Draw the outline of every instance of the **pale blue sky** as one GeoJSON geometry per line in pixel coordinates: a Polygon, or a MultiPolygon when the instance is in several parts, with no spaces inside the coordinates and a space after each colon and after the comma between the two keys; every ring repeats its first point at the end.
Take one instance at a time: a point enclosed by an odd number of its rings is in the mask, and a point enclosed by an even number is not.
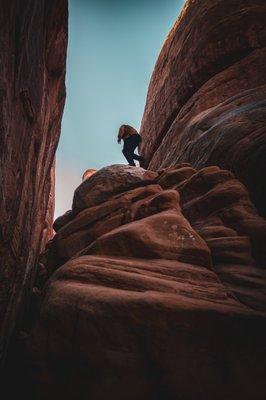
{"type": "Polygon", "coordinates": [[[74,189],[80,184],[83,172],[88,168],[97,168],[116,163],[126,163],[121,153],[122,147],[117,144],[116,139],[118,129],[121,124],[126,123],[139,129],[144,108],[148,86],[152,71],[162,45],[168,33],[181,10],[185,0],[69,0],[69,39],[67,63],[67,97],[62,126],[61,137],[57,154],[56,181],[56,217],[71,208],[74,189]]]}

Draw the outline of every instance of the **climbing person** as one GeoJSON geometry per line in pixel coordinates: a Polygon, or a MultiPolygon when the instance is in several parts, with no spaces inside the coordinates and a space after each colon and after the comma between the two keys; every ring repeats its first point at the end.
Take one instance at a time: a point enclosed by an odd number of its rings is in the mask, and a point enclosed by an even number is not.
{"type": "Polygon", "coordinates": [[[122,125],[119,130],[118,137],[118,143],[121,143],[121,140],[123,140],[124,144],[122,152],[128,162],[130,166],[136,166],[134,160],[136,160],[142,163],[144,162],[144,158],[141,156],[134,153],[135,150],[139,145],[141,141],[141,137],[137,131],[137,130],[132,127],[128,125],[122,125]]]}

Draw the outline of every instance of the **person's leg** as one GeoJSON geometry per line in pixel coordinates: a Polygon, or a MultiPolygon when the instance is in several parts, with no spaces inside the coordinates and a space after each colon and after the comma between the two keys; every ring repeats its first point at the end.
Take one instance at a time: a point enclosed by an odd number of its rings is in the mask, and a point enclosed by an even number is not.
{"type": "Polygon", "coordinates": [[[133,159],[138,161],[140,162],[144,162],[144,158],[141,156],[135,153],[134,152],[138,146],[138,144],[136,144],[133,149],[132,152],[133,153],[132,156],[133,159]]]}
{"type": "Polygon", "coordinates": [[[134,154],[134,150],[136,147],[135,142],[133,137],[132,136],[124,140],[124,142],[123,153],[129,164],[129,165],[134,166],[135,166],[134,160],[133,158],[134,154]]]}
{"type": "Polygon", "coordinates": [[[138,135],[132,135],[124,141],[124,144],[123,153],[129,164],[129,165],[134,166],[135,166],[134,160],[136,160],[140,162],[144,162],[144,158],[139,155],[135,154],[134,152],[139,145],[140,142],[139,137],[138,135]]]}
{"type": "Polygon", "coordinates": [[[133,152],[129,150],[126,148],[124,148],[122,152],[123,152],[123,154],[128,162],[130,166],[136,166],[134,162],[133,156],[133,152]]]}
{"type": "Polygon", "coordinates": [[[133,159],[141,162],[144,161],[144,158],[141,156],[134,153],[133,154],[132,159],[133,157],[133,159]]]}
{"type": "Polygon", "coordinates": [[[134,152],[139,145],[140,143],[140,139],[139,135],[133,135],[131,138],[131,144],[132,158],[137,161],[142,162],[144,161],[144,158],[142,156],[138,155],[135,153],[134,152]]]}

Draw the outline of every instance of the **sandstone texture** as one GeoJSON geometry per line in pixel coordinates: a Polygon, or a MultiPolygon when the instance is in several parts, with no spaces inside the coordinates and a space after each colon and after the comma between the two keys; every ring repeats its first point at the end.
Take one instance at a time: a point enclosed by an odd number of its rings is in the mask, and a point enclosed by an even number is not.
{"type": "Polygon", "coordinates": [[[51,236],[54,204],[54,157],[60,132],[60,127],[65,98],[65,66],[67,35],[67,0],[29,0],[23,1],[11,0],[1,2],[0,24],[1,28],[0,37],[1,46],[0,63],[0,237],[0,360],[5,359],[7,347],[15,327],[21,323],[21,319],[33,281],[36,258],[51,236]]]}
{"type": "Polygon", "coordinates": [[[187,0],[183,11],[166,40],[155,67],[150,84],[141,128],[142,142],[142,152],[147,160],[146,168],[155,169],[174,166],[181,162],[188,162],[197,168],[214,165],[230,170],[247,186],[252,200],[261,214],[266,216],[266,185],[264,177],[266,172],[266,6],[265,0],[187,0]]]}
{"type": "Polygon", "coordinates": [[[141,168],[116,165],[104,168],[83,182],[74,193],[73,209],[64,217],[59,218],[58,230],[40,258],[40,268],[36,285],[41,294],[39,315],[28,341],[28,371],[40,399],[118,399],[218,399],[248,399],[263,400],[266,395],[265,376],[266,358],[265,342],[266,326],[266,254],[264,246],[266,235],[266,221],[260,216],[251,201],[247,190],[233,174],[216,166],[207,167],[197,170],[186,163],[154,173],[141,168]]]}
{"type": "Polygon", "coordinates": [[[226,400],[266,400],[265,374],[266,366],[266,232],[265,185],[266,5],[264,0],[187,0],[183,12],[166,39],[151,80],[141,129],[143,154],[148,163],[144,168],[113,164],[100,170],[88,169],[83,176],[83,181],[74,193],[72,208],[52,223],[54,200],[54,154],[57,145],[65,96],[65,64],[67,33],[67,0],[11,1],[3,1],[1,12],[0,97],[0,173],[1,181],[0,204],[0,322],[0,356],[5,358],[8,343],[15,337],[1,384],[1,394],[7,392],[10,399],[24,397],[34,400],[226,400]]]}

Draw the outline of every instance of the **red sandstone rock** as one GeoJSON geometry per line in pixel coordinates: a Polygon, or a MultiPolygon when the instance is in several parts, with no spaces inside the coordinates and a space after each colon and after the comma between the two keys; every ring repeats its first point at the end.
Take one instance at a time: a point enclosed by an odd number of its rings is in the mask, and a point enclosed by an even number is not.
{"type": "Polygon", "coordinates": [[[181,213],[176,210],[168,210],[120,227],[102,236],[91,245],[86,252],[88,254],[110,255],[127,257],[146,258],[155,258],[177,260],[184,262],[197,264],[201,266],[210,267],[211,263],[210,252],[204,241],[195,232],[181,213]]]}
{"type": "Polygon", "coordinates": [[[155,67],[149,88],[141,130],[142,140],[142,152],[149,163],[149,168],[156,170],[165,167],[172,167],[181,162],[190,162],[194,167],[201,168],[207,165],[216,165],[234,172],[239,179],[248,187],[251,197],[262,215],[266,215],[266,186],[264,177],[266,166],[265,156],[266,136],[265,126],[266,116],[265,100],[266,96],[266,5],[264,1],[244,0],[188,0],[181,16],[175,24],[167,38],[155,67]]]}
{"type": "Polygon", "coordinates": [[[260,311],[265,312],[266,290],[266,273],[265,269],[258,268],[240,265],[224,264],[220,264],[216,266],[216,269],[218,276],[225,286],[242,304],[246,304],[253,309],[260,311]]]}
{"type": "Polygon", "coordinates": [[[196,171],[195,169],[190,167],[191,166],[185,166],[185,167],[170,169],[166,169],[159,177],[157,182],[161,185],[163,189],[171,188],[175,186],[179,185],[193,175],[196,171]]]}
{"type": "MultiPolygon", "coordinates": [[[[207,241],[210,248],[214,245],[213,251],[215,252],[216,262],[222,262],[223,257],[221,253],[223,248],[226,256],[228,248],[224,244],[225,239],[230,243],[231,236],[232,245],[244,264],[251,264],[253,258],[260,264],[264,266],[266,263],[266,254],[264,244],[266,240],[266,221],[258,215],[257,211],[251,202],[246,188],[227,171],[221,170],[217,167],[208,167],[199,171],[185,181],[179,189],[183,213],[197,232],[207,241]],[[235,239],[236,234],[240,237],[248,235],[249,239],[235,239]],[[217,250],[219,246],[219,259],[217,259],[217,250]],[[249,241],[251,244],[252,257],[251,258],[250,247],[249,241]],[[246,261],[243,260],[244,254],[246,254],[246,261]],[[210,238],[210,230],[213,231],[210,238]],[[238,242],[239,244],[238,250],[236,247],[238,242]],[[220,245],[217,243],[221,241],[220,245]]],[[[231,262],[227,257],[227,262],[231,262]]],[[[233,255],[230,250],[229,254],[233,255]]],[[[237,262],[236,258],[233,262],[237,262]]]]}
{"type": "Polygon", "coordinates": [[[82,177],[82,179],[83,181],[88,179],[96,172],[98,171],[95,169],[87,169],[84,173],[82,177]]]}
{"type": "MultiPolygon", "coordinates": [[[[231,173],[214,166],[197,171],[186,165],[160,171],[155,184],[141,186],[127,191],[127,179],[120,166],[118,177],[113,179],[115,188],[119,177],[123,175],[123,192],[114,196],[111,181],[101,203],[84,209],[59,230],[47,248],[47,266],[51,276],[44,289],[39,319],[29,342],[32,381],[43,394],[43,399],[54,399],[58,397],[83,399],[88,390],[92,397],[102,399],[123,398],[130,399],[179,398],[190,400],[207,398],[224,399],[228,393],[234,398],[263,400],[266,394],[264,383],[265,355],[263,349],[266,330],[266,282],[265,267],[265,251],[261,246],[265,241],[266,225],[251,202],[246,189],[231,173]],[[196,379],[200,384],[191,386],[191,381],[196,379]],[[254,382],[258,390],[254,395],[254,382]],[[170,189],[164,190],[158,183],[170,189]]],[[[108,179],[108,167],[103,174],[98,171],[97,184],[84,188],[83,197],[88,199],[102,187],[101,175],[104,181],[108,179]]]]}
{"type": "Polygon", "coordinates": [[[74,216],[74,214],[71,209],[64,214],[56,219],[53,224],[53,228],[56,232],[62,228],[64,226],[70,222],[74,216]]]}
{"type": "MultiPolygon", "coordinates": [[[[158,173],[125,166],[111,166],[97,172],[81,184],[75,193],[72,211],[55,222],[57,233],[40,258],[38,288],[45,286],[39,300],[40,313],[29,338],[24,367],[31,379],[30,386],[36,388],[36,398],[43,400],[54,399],[78,400],[143,399],[222,400],[226,399],[261,400],[266,399],[265,376],[266,293],[265,254],[266,222],[258,214],[247,190],[237,178],[245,182],[260,211],[264,211],[265,183],[261,184],[265,167],[264,149],[265,145],[265,2],[249,0],[188,0],[180,20],[171,31],[157,63],[150,87],[142,126],[143,148],[152,169],[160,169],[158,173]],[[225,167],[236,173],[237,179],[232,172],[218,168],[225,167]]],[[[44,59],[48,80],[32,78],[33,98],[24,88],[25,68],[28,58],[21,55],[15,89],[21,84],[23,88],[15,105],[16,119],[10,128],[22,127],[23,150],[29,159],[20,159],[20,165],[25,166],[23,188],[19,186],[21,206],[16,215],[11,182],[19,182],[15,165],[4,181],[4,198],[9,219],[6,229],[11,225],[13,230],[6,236],[12,245],[19,271],[14,289],[15,296],[26,271],[31,273],[32,264],[22,265],[18,250],[24,245],[31,263],[35,260],[37,241],[42,247],[51,231],[52,202],[52,179],[44,187],[44,177],[48,176],[57,137],[55,130],[59,123],[64,95],[63,87],[64,61],[64,29],[57,29],[65,14],[61,13],[63,1],[53,3],[49,0],[43,8],[49,21],[47,25],[48,37],[42,41],[44,28],[39,30],[33,48],[45,50],[44,59]],[[25,139],[26,128],[32,139],[42,134],[40,148],[25,139]],[[36,161],[38,166],[34,185],[28,180],[36,161]],[[45,110],[47,125],[43,123],[39,109],[45,110]],[[41,224],[45,215],[46,221],[41,241],[41,224]],[[30,248],[29,229],[34,235],[30,248]],[[20,236],[23,222],[26,235],[20,236]],[[56,110],[49,120],[50,110],[56,110]]],[[[21,5],[23,25],[28,39],[27,25],[33,30],[39,19],[39,4],[32,7],[34,17],[27,19],[21,5]]],[[[3,100],[3,120],[9,110],[3,100]]],[[[44,66],[41,62],[39,72],[43,78],[44,66]]],[[[11,82],[17,71],[10,70],[11,82]]],[[[12,151],[19,148],[11,142],[12,151]]]]}
{"type": "MultiPolygon", "coordinates": [[[[182,216],[179,206],[179,196],[177,190],[162,190],[161,186],[157,184],[149,185],[130,190],[114,196],[115,188],[119,179],[114,180],[114,190],[109,180],[109,187],[104,196],[105,201],[97,205],[85,209],[76,215],[72,213],[72,219],[59,230],[49,245],[45,254],[46,267],[50,273],[74,256],[86,253],[147,258],[153,258],[157,257],[175,259],[206,266],[211,265],[204,257],[202,262],[201,250],[205,247],[199,244],[198,262],[197,259],[197,241],[194,251],[188,238],[182,234],[183,228],[195,238],[195,231],[205,240],[211,251],[212,257],[215,264],[221,263],[250,265],[257,263],[264,266],[266,261],[266,257],[264,245],[266,238],[266,222],[258,215],[256,210],[250,201],[247,191],[241,183],[234,178],[233,174],[218,167],[208,167],[198,171],[188,167],[188,166],[162,171],[157,182],[163,182],[163,186],[178,187],[181,196],[182,216]],[[182,243],[176,239],[181,238],[185,239],[182,243]],[[177,227],[172,231],[171,226],[177,227]],[[184,171],[187,176],[185,180],[184,171]],[[186,255],[183,254],[184,247],[186,255]]],[[[97,180],[99,187],[95,183],[92,188],[88,187],[85,197],[90,198],[90,189],[94,194],[102,187],[101,178],[105,181],[108,177],[109,168],[105,168],[103,176],[99,170],[97,180]]],[[[128,186],[120,165],[119,172],[124,177],[123,190],[128,186]]],[[[138,174],[138,167],[133,170],[138,174]]]]}
{"type": "Polygon", "coordinates": [[[33,380],[43,399],[86,399],[88,391],[93,399],[169,399],[202,400],[209,399],[222,400],[226,398],[263,400],[265,393],[265,354],[262,350],[264,346],[266,330],[265,315],[255,312],[252,308],[260,307],[263,301],[265,310],[265,296],[257,295],[260,274],[255,275],[253,269],[247,270],[245,280],[245,265],[238,268],[238,281],[234,280],[234,266],[222,272],[229,283],[223,284],[214,272],[202,267],[168,260],[149,260],[108,257],[83,256],[69,262],[55,272],[44,292],[40,316],[32,335],[30,349],[33,380]],[[240,297],[244,304],[237,299],[241,289],[240,297]],[[234,291],[234,297],[228,287],[234,291]]]}
{"type": "Polygon", "coordinates": [[[5,358],[7,347],[16,324],[21,322],[21,314],[27,302],[34,274],[36,258],[51,235],[54,203],[54,187],[53,169],[55,152],[59,138],[61,121],[65,98],[65,65],[67,38],[67,1],[36,0],[20,1],[1,1],[1,12],[0,97],[0,171],[1,176],[0,213],[0,282],[0,362],[5,358]]]}
{"type": "MultiPolygon", "coordinates": [[[[176,191],[172,197],[172,202],[169,204],[169,196],[164,196],[158,200],[160,204],[156,206],[156,199],[153,200],[153,204],[148,207],[148,203],[152,202],[153,195],[162,192],[162,188],[156,184],[134,189],[112,197],[106,201],[98,205],[85,209],[75,216],[71,213],[71,221],[63,226],[57,233],[49,244],[45,253],[46,267],[51,272],[53,271],[77,253],[83,250],[99,237],[108,232],[122,225],[140,218],[140,214],[147,216],[166,209],[178,207],[178,195],[176,191]]],[[[57,219],[61,224],[61,218],[65,219],[65,214],[57,219]]]]}
{"type": "Polygon", "coordinates": [[[157,173],[151,171],[147,171],[141,168],[121,165],[115,165],[100,169],[88,179],[83,182],[75,191],[72,207],[74,211],[79,211],[85,208],[96,205],[106,200],[113,195],[117,194],[142,185],[150,183],[156,179],[158,175],[157,173]]]}
{"type": "Polygon", "coordinates": [[[85,209],[78,214],[71,222],[66,225],[59,231],[57,236],[62,237],[66,237],[72,233],[77,231],[88,226],[91,227],[92,224],[98,221],[102,221],[106,218],[118,211],[126,213],[133,203],[154,194],[158,193],[162,191],[161,187],[156,184],[154,185],[148,185],[144,187],[137,188],[115,196],[111,196],[108,200],[98,205],[91,207],[85,209]]]}

